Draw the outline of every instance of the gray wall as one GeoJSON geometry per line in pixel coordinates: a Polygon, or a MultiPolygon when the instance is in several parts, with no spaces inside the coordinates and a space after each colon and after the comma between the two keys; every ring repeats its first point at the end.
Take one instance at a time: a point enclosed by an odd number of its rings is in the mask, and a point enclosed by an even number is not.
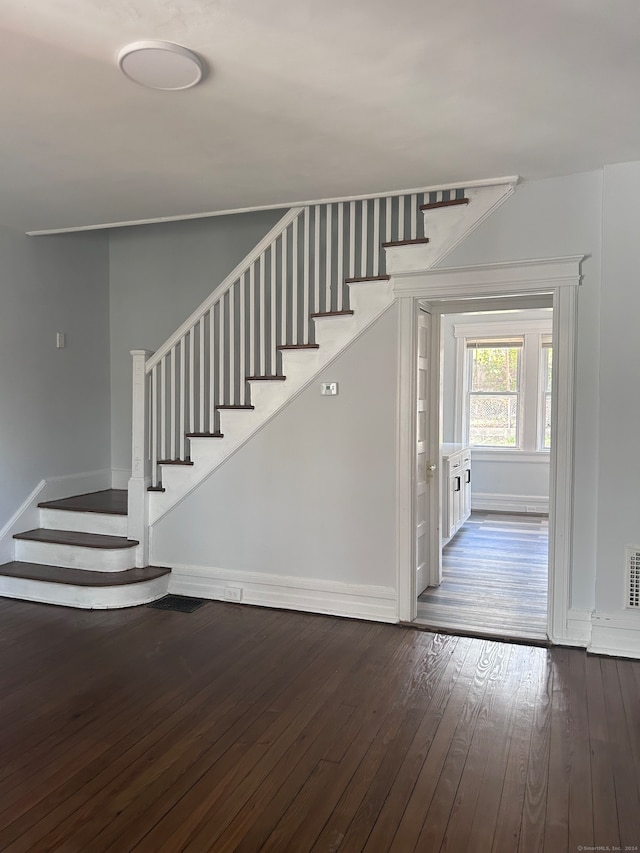
{"type": "Polygon", "coordinates": [[[108,239],[106,234],[73,235],[35,238],[0,228],[0,400],[0,529],[42,479],[110,468],[108,239]],[[56,332],[66,332],[67,347],[56,349],[56,332]]]}
{"type": "Polygon", "coordinates": [[[396,446],[395,437],[397,378],[397,314],[394,306],[246,445],[153,528],[153,560],[161,564],[199,566],[362,584],[395,587],[396,446]],[[320,396],[320,382],[338,381],[340,394],[335,397],[320,396]]]}
{"type": "MultiPolygon", "coordinates": [[[[602,295],[600,317],[600,393],[598,469],[598,528],[596,608],[607,613],[621,609],[625,603],[624,580],[624,552],[627,545],[640,547],[640,455],[637,448],[640,422],[640,347],[638,329],[640,318],[640,242],[638,238],[640,219],[640,162],[606,167],[604,174],[604,193],[602,295]]],[[[627,615],[637,617],[637,626],[640,630],[640,613],[627,610],[627,615]]]]}
{"type": "Polygon", "coordinates": [[[283,215],[283,210],[254,213],[112,230],[110,237],[111,421],[112,468],[121,471],[125,482],[131,467],[131,349],[156,350],[222,281],[283,215]]]}

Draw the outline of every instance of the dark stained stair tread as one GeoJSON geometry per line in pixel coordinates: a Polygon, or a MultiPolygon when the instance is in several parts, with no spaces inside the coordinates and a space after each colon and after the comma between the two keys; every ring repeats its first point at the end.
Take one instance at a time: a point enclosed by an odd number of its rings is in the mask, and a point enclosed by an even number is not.
{"type": "Polygon", "coordinates": [[[387,248],[404,246],[411,245],[418,245],[425,244],[429,243],[429,238],[416,238],[414,239],[410,239],[394,241],[386,242],[382,243],[383,248],[387,248]]]}
{"type": "Polygon", "coordinates": [[[140,542],[118,536],[40,528],[14,534],[14,539],[72,546],[110,550],[124,549],[137,546],[140,542]]]}
{"type": "Polygon", "coordinates": [[[288,350],[311,349],[320,349],[318,344],[309,343],[307,344],[287,344],[279,345],[275,348],[278,350],[288,350]]]}
{"type": "Polygon", "coordinates": [[[155,486],[151,486],[147,487],[147,491],[152,492],[165,492],[165,488],[160,484],[159,484],[155,486]]]}
{"type": "Polygon", "coordinates": [[[185,437],[190,439],[193,438],[223,438],[224,434],[220,432],[192,432],[187,434],[186,432],[185,437]]]}
{"type": "Polygon", "coordinates": [[[461,198],[459,199],[453,199],[445,201],[436,202],[424,204],[420,206],[420,210],[423,211],[433,209],[443,208],[451,206],[461,205],[470,203],[468,198],[461,198]]]}
{"type": "Polygon", "coordinates": [[[388,275],[380,275],[376,276],[372,276],[354,277],[345,279],[345,283],[356,283],[374,281],[389,281],[391,277],[388,275]]]}
{"type": "Polygon", "coordinates": [[[55,583],[89,587],[110,587],[150,581],[168,574],[171,570],[165,567],[149,566],[142,568],[135,568],[117,572],[104,572],[44,565],[35,563],[14,561],[0,566],[0,576],[55,583]]]}
{"type": "Polygon", "coordinates": [[[193,462],[189,459],[181,460],[183,459],[165,459],[161,460],[158,460],[157,465],[165,465],[188,466],[192,466],[193,462]]]}
{"type": "Polygon", "coordinates": [[[255,407],[252,405],[240,405],[226,404],[222,404],[217,406],[216,405],[216,409],[221,410],[253,410],[255,407]]]}
{"type": "Polygon", "coordinates": [[[55,500],[39,502],[38,507],[48,509],[121,515],[127,515],[128,509],[128,495],[127,490],[113,489],[99,491],[55,500]]]}
{"type": "Polygon", "coordinates": [[[310,314],[310,318],[321,318],[337,316],[346,316],[355,314],[353,310],[342,310],[340,311],[318,312],[310,314]]]}
{"type": "Polygon", "coordinates": [[[246,376],[245,379],[247,381],[282,381],[286,380],[286,376],[282,375],[255,375],[251,376],[246,376]]]}

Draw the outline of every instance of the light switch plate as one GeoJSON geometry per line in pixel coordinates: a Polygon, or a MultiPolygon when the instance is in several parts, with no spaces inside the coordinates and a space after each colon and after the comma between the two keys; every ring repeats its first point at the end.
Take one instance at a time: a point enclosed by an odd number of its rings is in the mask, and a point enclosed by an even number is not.
{"type": "Polygon", "coordinates": [[[322,382],[321,385],[321,394],[324,395],[333,396],[338,394],[338,382],[322,382]]]}

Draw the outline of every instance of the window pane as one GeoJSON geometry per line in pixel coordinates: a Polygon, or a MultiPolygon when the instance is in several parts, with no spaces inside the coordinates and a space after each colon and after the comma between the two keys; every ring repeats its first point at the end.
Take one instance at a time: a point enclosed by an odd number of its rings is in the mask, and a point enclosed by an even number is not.
{"type": "Polygon", "coordinates": [[[545,354],[545,391],[549,393],[551,392],[552,374],[552,349],[550,346],[544,348],[545,354]]]}
{"type": "Polygon", "coordinates": [[[471,350],[472,362],[471,392],[514,392],[518,391],[520,348],[512,347],[478,347],[471,350]]]}
{"type": "Polygon", "coordinates": [[[551,445],[551,393],[545,393],[544,434],[544,449],[550,449],[551,445]]]}
{"type": "Polygon", "coordinates": [[[469,440],[472,445],[502,447],[517,447],[517,424],[518,398],[516,394],[508,395],[485,394],[478,396],[471,394],[470,399],[470,421],[469,440]]]}

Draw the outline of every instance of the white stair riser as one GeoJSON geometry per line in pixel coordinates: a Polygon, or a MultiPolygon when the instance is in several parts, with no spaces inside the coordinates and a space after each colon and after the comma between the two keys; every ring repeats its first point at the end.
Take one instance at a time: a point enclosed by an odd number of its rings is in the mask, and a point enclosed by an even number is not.
{"type": "Polygon", "coordinates": [[[41,542],[26,540],[16,540],[15,549],[15,561],[37,563],[48,565],[108,572],[121,571],[135,567],[135,547],[107,550],[62,544],[41,542]]]}
{"type": "Polygon", "coordinates": [[[168,590],[169,574],[158,578],[133,584],[124,584],[112,587],[87,587],[0,576],[0,597],[5,597],[86,609],[107,609],[131,607],[149,603],[165,596],[168,590]]]}
{"type": "Polygon", "coordinates": [[[47,529],[52,529],[120,536],[127,536],[127,516],[96,513],[87,513],[41,508],[40,513],[40,526],[47,529]]]}
{"type": "Polygon", "coordinates": [[[352,337],[357,327],[355,319],[353,315],[346,315],[337,317],[321,318],[314,318],[315,328],[315,340],[319,345],[321,350],[329,348],[335,351],[345,346],[352,337]]]}
{"type": "Polygon", "coordinates": [[[291,378],[294,382],[301,377],[306,378],[309,374],[317,371],[323,364],[321,351],[318,349],[308,349],[306,350],[285,350],[281,352],[282,362],[282,371],[283,375],[287,376],[287,383],[291,378]]]}
{"type": "Polygon", "coordinates": [[[389,282],[363,283],[353,283],[349,285],[350,301],[355,313],[354,318],[357,330],[363,329],[393,301],[393,283],[389,282]]]}

